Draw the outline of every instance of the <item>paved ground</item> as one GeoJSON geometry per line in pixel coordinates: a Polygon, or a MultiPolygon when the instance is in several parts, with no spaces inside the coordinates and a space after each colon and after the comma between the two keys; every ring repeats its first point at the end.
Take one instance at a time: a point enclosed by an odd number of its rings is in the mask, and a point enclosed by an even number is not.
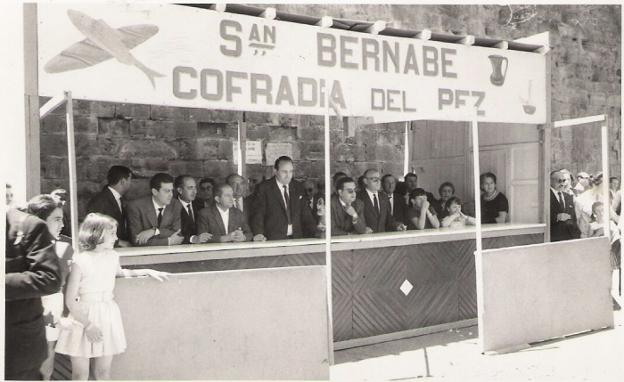
{"type": "MultiPolygon", "coordinates": [[[[571,381],[624,381],[624,312],[614,312],[615,328],[582,334],[562,339],[545,342],[514,353],[491,355],[480,355],[477,342],[477,326],[402,340],[339,351],[335,352],[335,364],[331,369],[331,381],[416,381],[424,379],[438,381],[571,381]]],[[[618,297],[621,305],[624,301],[618,297]]]]}

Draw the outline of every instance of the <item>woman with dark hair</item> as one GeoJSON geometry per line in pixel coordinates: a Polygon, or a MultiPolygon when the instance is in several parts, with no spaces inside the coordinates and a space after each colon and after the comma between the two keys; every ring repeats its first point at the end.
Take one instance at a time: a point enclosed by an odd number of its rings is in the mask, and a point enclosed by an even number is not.
{"type": "Polygon", "coordinates": [[[27,212],[45,221],[49,232],[55,240],[54,241],[55,252],[59,258],[61,281],[61,291],[41,298],[44,311],[46,337],[48,344],[48,356],[41,366],[41,373],[44,380],[50,380],[54,369],[54,348],[59,335],[59,324],[64,308],[64,302],[63,295],[65,283],[66,282],[73,253],[71,245],[71,240],[67,237],[60,234],[64,226],[63,220],[63,205],[61,199],[51,195],[43,194],[33,197],[28,203],[27,208],[27,212]]]}
{"type": "Polygon", "coordinates": [[[458,228],[462,228],[468,225],[475,225],[475,220],[473,217],[466,215],[461,211],[462,203],[461,199],[455,196],[451,196],[446,202],[445,205],[446,215],[441,223],[442,227],[458,228]]]}
{"type": "Polygon", "coordinates": [[[446,210],[445,205],[448,200],[455,194],[455,188],[453,183],[446,181],[441,184],[438,189],[440,198],[433,203],[433,206],[439,218],[442,218],[446,216],[446,210]]]}
{"type": "Polygon", "coordinates": [[[498,224],[506,222],[509,211],[509,204],[505,195],[497,190],[496,181],[496,176],[490,172],[486,172],[480,176],[481,192],[481,222],[484,224],[498,224]]]}
{"type": "Polygon", "coordinates": [[[415,188],[409,194],[409,208],[407,212],[408,230],[420,230],[428,228],[439,228],[440,224],[435,211],[428,201],[426,191],[421,188],[415,188]]]}

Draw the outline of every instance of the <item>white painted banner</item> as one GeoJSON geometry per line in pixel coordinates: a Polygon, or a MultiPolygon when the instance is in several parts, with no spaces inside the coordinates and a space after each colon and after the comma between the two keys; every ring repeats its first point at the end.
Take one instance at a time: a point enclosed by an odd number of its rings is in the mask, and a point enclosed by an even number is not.
{"type": "Polygon", "coordinates": [[[362,116],[374,118],[376,122],[420,119],[465,120],[476,107],[481,121],[524,123],[544,123],[546,119],[546,60],[541,54],[361,33],[168,4],[39,4],[39,83],[41,95],[52,96],[69,89],[75,98],[176,106],[298,114],[321,115],[327,113],[327,96],[343,116],[362,116]]]}

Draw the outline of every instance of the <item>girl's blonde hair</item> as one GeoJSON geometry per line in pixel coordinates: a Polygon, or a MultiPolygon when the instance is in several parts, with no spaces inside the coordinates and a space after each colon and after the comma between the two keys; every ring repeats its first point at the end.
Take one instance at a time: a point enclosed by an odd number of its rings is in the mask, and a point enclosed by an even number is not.
{"type": "Polygon", "coordinates": [[[80,226],[78,237],[80,250],[87,251],[95,249],[97,245],[103,243],[104,235],[105,231],[116,231],[117,227],[117,221],[106,215],[98,213],[89,213],[83,222],[80,226]]]}

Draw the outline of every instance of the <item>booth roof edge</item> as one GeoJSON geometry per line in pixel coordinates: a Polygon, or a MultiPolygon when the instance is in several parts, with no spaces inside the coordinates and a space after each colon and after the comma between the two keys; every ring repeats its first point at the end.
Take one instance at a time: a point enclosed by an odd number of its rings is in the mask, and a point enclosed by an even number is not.
{"type": "MultiPolygon", "coordinates": [[[[541,54],[544,50],[541,48],[547,48],[542,45],[524,43],[512,40],[498,39],[499,38],[474,36],[475,40],[473,44],[475,46],[495,48],[506,41],[508,50],[520,51],[541,54]]],[[[367,21],[338,18],[332,17],[334,21],[331,28],[335,29],[348,30],[369,34],[368,28],[375,24],[375,21],[367,21]]],[[[321,20],[322,16],[313,16],[289,13],[277,10],[275,20],[311,25],[317,25],[321,20]]],[[[238,14],[242,14],[257,17],[263,17],[266,8],[242,4],[226,4],[225,12],[238,14]]],[[[380,35],[405,38],[415,38],[420,31],[392,27],[390,23],[388,26],[379,33],[380,35]]],[[[436,32],[432,32],[430,40],[434,41],[462,45],[464,38],[468,35],[461,35],[436,32]]],[[[214,4],[180,3],[176,5],[208,9],[214,4]]]]}

